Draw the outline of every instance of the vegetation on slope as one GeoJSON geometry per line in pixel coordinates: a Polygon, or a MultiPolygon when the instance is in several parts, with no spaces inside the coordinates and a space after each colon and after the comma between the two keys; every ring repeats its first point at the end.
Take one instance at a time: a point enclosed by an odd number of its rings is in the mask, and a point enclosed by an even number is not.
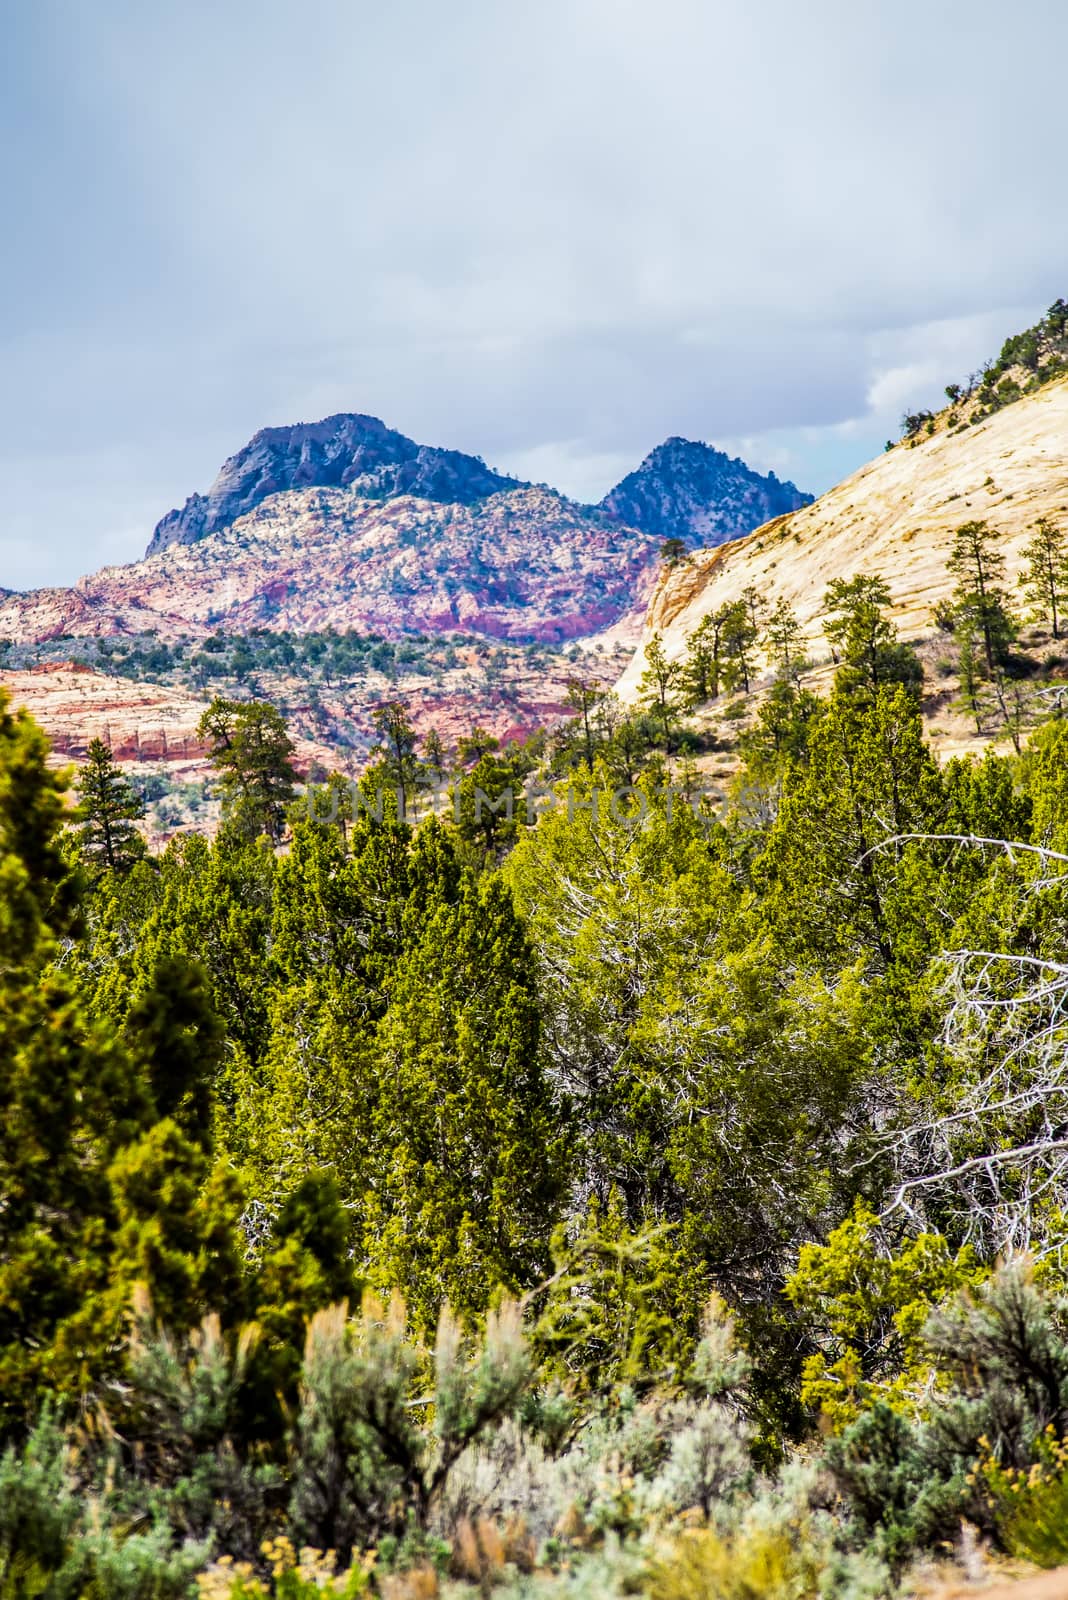
{"type": "MultiPolygon", "coordinates": [[[[948,406],[937,416],[926,409],[902,416],[902,436],[910,441],[931,434],[940,426],[955,428],[978,424],[1003,407],[1068,372],[1068,303],[1060,297],[1033,327],[1006,339],[997,358],[990,360],[977,372],[969,374],[963,383],[951,382],[945,390],[948,406]]],[[[886,446],[893,449],[893,440],[886,446]]]]}
{"type": "MultiPolygon", "coordinates": [[[[12,1592],[84,1595],[433,1594],[441,1583],[733,1595],[748,1571],[770,1595],[893,1593],[911,1562],[953,1540],[964,1517],[998,1548],[1054,1562],[1068,1435],[1062,946],[1068,825],[1066,724],[1047,720],[1016,753],[938,766],[922,738],[915,661],[885,623],[877,583],[841,585],[838,684],[824,701],[797,687],[790,618],[777,617],[778,722],[765,705],[732,803],[716,803],[689,780],[672,695],[650,660],[646,712],[628,720],[576,689],[576,720],[554,740],[507,754],[477,734],[456,753],[454,793],[436,816],[415,801],[435,757],[418,748],[398,702],[381,712],[377,761],[354,792],[336,781],[293,801],[284,725],[255,703],[215,704],[206,723],[232,803],[216,842],[188,836],[153,858],[122,833],[100,850],[104,810],[130,817],[122,779],[99,752],[73,823],[34,726],[5,712],[0,732],[0,827],[4,835],[0,1185],[1,1573],[12,1592]]],[[[743,694],[748,621],[737,616],[721,668],[743,694]]]]}

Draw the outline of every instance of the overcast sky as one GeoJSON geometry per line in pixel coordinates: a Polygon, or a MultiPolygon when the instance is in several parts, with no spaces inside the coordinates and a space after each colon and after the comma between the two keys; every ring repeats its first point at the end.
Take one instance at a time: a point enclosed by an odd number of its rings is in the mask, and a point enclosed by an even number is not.
{"type": "Polygon", "coordinates": [[[421,441],[479,452],[493,465],[595,499],[669,433],[709,440],[818,492],[879,450],[906,404],[929,403],[1068,288],[1064,88],[1068,9],[1049,0],[936,0],[921,9],[859,0],[332,0],[16,0],[4,8],[0,76],[3,176],[0,586],[66,582],[104,562],[137,558],[162,512],[210,483],[220,463],[259,427],[352,410],[371,412],[421,441]]]}

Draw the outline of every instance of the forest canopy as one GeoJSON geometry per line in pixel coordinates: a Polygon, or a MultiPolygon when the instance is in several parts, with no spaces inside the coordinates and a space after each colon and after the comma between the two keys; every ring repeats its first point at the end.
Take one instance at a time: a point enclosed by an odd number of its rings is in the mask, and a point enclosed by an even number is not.
{"type": "MultiPolygon", "coordinates": [[[[0,1064],[0,1575],[60,1595],[357,1593],[397,1572],[485,1585],[585,1562],[606,1594],[627,1581],[658,1594],[698,1562],[695,1596],[762,1538],[778,1549],[790,1593],[891,1591],[908,1562],[954,1538],[964,1517],[1000,1548],[1041,1560],[1068,1553],[1042,1541],[1050,1504],[1068,1503],[1064,937],[1068,856],[1068,724],[1053,717],[1016,753],[936,764],[923,737],[912,661],[890,633],[851,625],[878,594],[840,594],[842,669],[829,701],[806,701],[796,682],[790,619],[780,617],[781,691],[727,801],[671,804],[662,757],[628,751],[577,694],[573,731],[556,747],[505,752],[478,731],[462,751],[458,806],[432,817],[405,803],[421,763],[397,706],[382,716],[377,772],[388,803],[329,811],[298,796],[282,721],[220,701],[209,722],[234,803],[216,840],[185,834],[154,855],[135,836],[129,782],[99,748],[77,812],[33,722],[6,706],[0,716],[0,1064]],[[536,776],[569,803],[480,818],[476,793],[536,776]],[[682,1516],[705,1530],[684,1554],[662,1555],[682,1516]],[[810,1476],[789,1475],[800,1459],[834,1485],[833,1515],[810,1476]]],[[[666,718],[677,687],[652,662],[649,697],[666,718]]]]}

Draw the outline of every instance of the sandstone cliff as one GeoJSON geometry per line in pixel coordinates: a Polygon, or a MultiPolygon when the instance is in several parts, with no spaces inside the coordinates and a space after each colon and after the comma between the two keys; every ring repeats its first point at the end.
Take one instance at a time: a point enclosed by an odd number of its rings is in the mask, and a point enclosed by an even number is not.
{"type": "Polygon", "coordinates": [[[1061,377],[971,426],[939,429],[926,438],[897,445],[807,507],[769,522],[747,537],[713,550],[699,551],[660,580],[651,599],[638,649],[618,684],[620,696],[633,701],[642,671],[644,648],[654,633],[660,633],[670,658],[683,656],[687,638],[706,615],[753,585],[771,606],[781,597],[792,604],[803,627],[808,655],[815,661],[826,660],[829,652],[822,632],[824,591],[831,578],[880,573],[890,585],[895,620],[904,639],[919,640],[933,633],[932,610],[954,587],[944,564],[954,530],[967,520],[984,519],[1001,534],[1011,584],[1020,570],[1022,546],[1039,515],[1068,525],[1068,380],[1061,377]]]}

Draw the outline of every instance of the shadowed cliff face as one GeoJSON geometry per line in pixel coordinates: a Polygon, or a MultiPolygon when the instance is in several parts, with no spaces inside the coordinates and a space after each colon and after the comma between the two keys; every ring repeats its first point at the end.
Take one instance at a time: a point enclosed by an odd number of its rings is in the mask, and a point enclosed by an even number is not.
{"type": "Polygon", "coordinates": [[[170,511],[157,524],[146,554],[153,555],[173,544],[192,544],[229,525],[273,495],[293,489],[317,487],[350,487],[364,499],[383,500],[409,495],[439,503],[471,504],[491,494],[521,486],[518,480],[492,472],[480,459],[458,452],[420,445],[373,417],[356,414],[338,414],[314,423],[264,429],[224,464],[207,495],[191,495],[183,508],[170,511]]]}
{"type": "Polygon", "coordinates": [[[637,469],[622,480],[600,503],[600,508],[629,525],[663,538],[680,537],[691,547],[714,546],[742,536],[775,517],[810,504],[813,497],[771,474],[762,477],[741,461],[702,443],[671,437],[651,452],[637,469]]]}

